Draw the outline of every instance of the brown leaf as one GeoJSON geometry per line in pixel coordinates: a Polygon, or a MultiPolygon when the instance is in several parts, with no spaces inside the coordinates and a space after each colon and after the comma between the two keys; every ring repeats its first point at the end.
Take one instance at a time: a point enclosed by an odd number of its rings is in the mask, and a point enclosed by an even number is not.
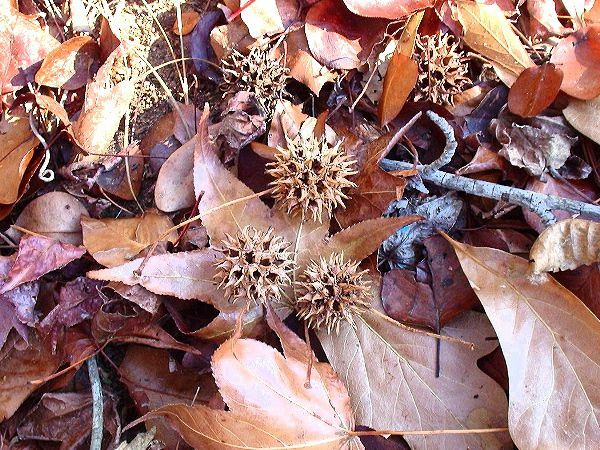
{"type": "Polygon", "coordinates": [[[559,92],[563,78],[562,70],[558,69],[551,63],[544,63],[542,65],[526,69],[519,75],[509,92],[508,101],[509,111],[522,117],[535,117],[552,104],[559,92]]]}
{"type": "MultiPolygon", "coordinates": [[[[137,256],[141,251],[161,238],[163,234],[173,226],[172,221],[166,216],[154,211],[148,211],[142,216],[137,218],[115,219],[110,218],[97,220],[87,217],[82,217],[81,221],[84,245],[89,253],[101,264],[107,267],[113,267],[123,264],[137,256]]],[[[175,243],[178,237],[174,230],[163,240],[175,243]]]]}
{"type": "Polygon", "coordinates": [[[436,304],[431,287],[427,284],[420,282],[416,280],[412,271],[403,269],[393,269],[383,275],[381,298],[382,298],[382,305],[387,315],[399,321],[417,325],[426,326],[434,330],[439,330],[439,305],[436,304]]]}
{"type": "Polygon", "coordinates": [[[349,10],[358,15],[368,17],[380,17],[390,19],[398,19],[407,16],[416,11],[422,9],[432,7],[436,3],[432,0],[404,0],[400,1],[394,0],[343,0],[349,10]]]}
{"type": "Polygon", "coordinates": [[[455,12],[464,32],[463,40],[471,48],[496,64],[502,70],[498,74],[503,81],[509,85],[524,69],[535,66],[526,49],[512,28],[510,23],[497,4],[485,4],[464,0],[458,0],[456,3],[455,12]],[[503,76],[502,71],[508,72],[508,76],[503,76]]]}
{"type": "Polygon", "coordinates": [[[172,32],[178,35],[186,35],[192,32],[194,28],[198,22],[200,18],[199,12],[194,11],[187,11],[181,13],[181,22],[176,18],[173,24],[172,28],[172,32]]]}
{"type": "MultiPolygon", "coordinates": [[[[190,404],[198,402],[204,404],[208,403],[212,396],[218,395],[216,387],[210,375],[200,374],[195,370],[184,369],[178,365],[173,371],[174,364],[168,352],[163,350],[133,345],[128,348],[119,369],[120,378],[127,388],[140,413],[144,414],[154,409],[170,404],[181,403],[190,404]]],[[[157,430],[156,437],[169,447],[175,449],[181,439],[164,421],[150,419],[145,423],[148,429],[154,426],[157,430]]]]}
{"type": "Polygon", "coordinates": [[[0,94],[5,94],[17,90],[32,81],[39,64],[50,51],[58,46],[59,42],[46,31],[41,29],[39,24],[35,18],[28,17],[9,5],[3,5],[0,9],[0,54],[4,56],[0,60],[0,94]]]}
{"type": "Polygon", "coordinates": [[[80,221],[81,217],[89,215],[85,207],[73,196],[65,192],[55,191],[43,195],[30,202],[24,209],[19,216],[15,224],[25,229],[69,244],[78,245],[82,244],[81,226],[80,221]]]}
{"type": "Polygon", "coordinates": [[[119,127],[121,119],[127,111],[134,94],[134,84],[132,80],[126,79],[113,85],[112,81],[112,71],[115,60],[125,52],[124,47],[118,47],[98,70],[95,80],[87,85],[84,105],[79,117],[73,124],[73,135],[82,149],[89,153],[88,160],[96,161],[106,154],[108,148],[119,127]]]}
{"type": "Polygon", "coordinates": [[[0,288],[0,293],[5,293],[24,283],[36,280],[47,273],[60,268],[84,255],[86,251],[82,248],[41,236],[30,236],[21,240],[16,259],[0,288]]]}
{"type": "Polygon", "coordinates": [[[600,127],[598,127],[597,118],[600,113],[600,95],[599,97],[589,100],[570,99],[569,104],[563,111],[564,116],[571,125],[580,132],[594,141],[600,144],[600,127]]]}
{"type": "Polygon", "coordinates": [[[236,447],[243,443],[245,447],[262,448],[275,448],[286,447],[320,449],[338,449],[363,448],[358,439],[349,435],[354,426],[349,398],[343,386],[332,370],[312,370],[310,389],[305,388],[307,364],[290,357],[285,358],[276,350],[258,341],[247,339],[240,339],[223,343],[213,356],[213,373],[222,396],[229,407],[229,411],[212,410],[203,406],[171,405],[157,409],[145,417],[166,416],[187,442],[194,447],[210,450],[236,447]]]}
{"type": "Polygon", "coordinates": [[[388,24],[387,20],[367,18],[361,17],[349,11],[342,0],[321,0],[310,7],[306,16],[305,30],[309,47],[315,59],[327,67],[334,69],[353,69],[359,67],[368,57],[373,47],[381,38],[388,24]]]}
{"type": "Polygon", "coordinates": [[[43,62],[35,77],[36,83],[46,86],[68,90],[76,90],[86,85],[90,76],[90,69],[92,64],[99,56],[99,48],[95,41],[89,36],[76,36],[64,42],[48,53],[43,62]]]}
{"type": "MultiPolygon", "coordinates": [[[[236,330],[240,314],[244,313],[244,307],[230,312],[222,312],[207,325],[195,331],[185,333],[191,336],[205,340],[220,343],[231,338],[236,330]]],[[[243,337],[257,338],[263,334],[264,330],[264,313],[262,305],[251,307],[249,311],[245,313],[241,322],[242,326],[241,333],[243,337]]]]}
{"type": "Polygon", "coordinates": [[[187,208],[191,208],[195,203],[193,173],[193,163],[195,140],[193,139],[183,145],[173,153],[169,157],[161,167],[156,183],[155,192],[155,202],[158,209],[165,212],[172,212],[187,208]]]}
{"type": "Polygon", "coordinates": [[[108,281],[117,281],[130,286],[139,284],[150,291],[160,295],[171,295],[185,300],[198,299],[211,304],[220,310],[230,311],[234,308],[224,297],[224,291],[219,289],[213,277],[216,273],[215,264],[220,253],[212,249],[202,249],[202,250],[152,256],[148,258],[139,277],[133,273],[140,268],[143,258],[139,258],[135,260],[116,267],[88,272],[87,276],[93,279],[108,281]]]}
{"type": "Polygon", "coordinates": [[[416,84],[419,70],[417,63],[409,56],[398,52],[392,56],[384,79],[383,90],[378,106],[378,113],[381,125],[385,126],[398,115],[416,84]]]}
{"type": "Polygon", "coordinates": [[[548,275],[542,274],[533,279],[528,275],[529,263],[525,259],[494,249],[473,247],[450,240],[456,252],[465,273],[478,296],[498,336],[508,366],[509,380],[509,428],[515,445],[522,450],[544,448],[593,448],[600,439],[600,428],[596,419],[600,406],[597,378],[600,356],[595,345],[600,335],[600,322],[582,302],[548,275]]]}
{"type": "MultiPolygon", "coordinates": [[[[39,401],[20,424],[17,430],[19,438],[23,440],[35,440],[60,442],[59,450],[68,450],[81,446],[90,435],[92,428],[92,394],[72,393],[45,393],[39,401]]],[[[104,395],[103,410],[104,442],[109,443],[117,438],[120,428],[114,402],[109,395],[104,395]]]]}
{"type": "Polygon", "coordinates": [[[563,34],[569,31],[569,29],[563,26],[559,20],[556,8],[556,4],[554,0],[527,0],[527,9],[531,17],[545,28],[549,32],[553,34],[563,34]]]}
{"type": "Polygon", "coordinates": [[[17,345],[6,343],[4,347],[0,349],[0,421],[4,421],[12,416],[26,398],[41,385],[30,382],[45,377],[53,373],[61,363],[61,358],[50,351],[49,345],[39,338],[36,333],[32,333],[28,346],[22,349],[22,344],[17,345]]]}
{"type": "Polygon", "coordinates": [[[571,218],[556,223],[545,229],[531,247],[530,258],[533,262],[533,269],[535,273],[546,272],[554,272],[573,269],[583,265],[590,265],[600,261],[600,223],[576,218],[571,218]]]}
{"type": "Polygon", "coordinates": [[[2,187],[0,190],[0,204],[5,204],[9,205],[15,203],[19,198],[21,182],[39,141],[32,133],[27,116],[8,116],[0,122],[0,134],[2,141],[0,148],[0,179],[2,179],[2,187]]]}
{"type": "Polygon", "coordinates": [[[600,297],[597,292],[600,292],[600,267],[597,263],[590,266],[582,266],[574,270],[559,272],[553,275],[561,284],[572,292],[600,319],[600,297]]]}
{"type": "MultiPolygon", "coordinates": [[[[440,377],[436,375],[436,338],[400,328],[374,312],[366,312],[355,318],[356,327],[344,321],[338,333],[327,333],[325,329],[317,333],[333,369],[341,376],[348,390],[355,410],[356,422],[375,429],[424,430],[505,427],[507,402],[504,392],[499,386],[476,367],[477,359],[490,352],[497,344],[486,339],[493,336],[493,331],[484,315],[472,312],[467,313],[443,329],[443,334],[461,338],[475,344],[475,351],[464,345],[442,341],[439,356],[440,377]]],[[[474,448],[499,449],[509,441],[507,432],[483,435],[404,436],[413,449],[437,448],[474,448]]],[[[380,311],[379,280],[372,277],[373,307],[380,311]]]]}
{"type": "Polygon", "coordinates": [[[137,144],[132,143],[117,154],[106,159],[103,163],[103,168],[98,175],[96,181],[98,186],[108,193],[125,200],[134,200],[139,193],[141,188],[144,169],[144,160],[137,144]]]}
{"type": "Polygon", "coordinates": [[[561,90],[572,96],[584,100],[590,100],[600,95],[600,25],[591,25],[577,31],[562,39],[553,50],[550,61],[563,71],[564,75],[561,90]]]}
{"type": "Polygon", "coordinates": [[[290,72],[290,76],[296,80],[304,84],[314,93],[318,96],[325,83],[335,81],[336,75],[318,62],[308,51],[298,49],[289,62],[290,72]]]}

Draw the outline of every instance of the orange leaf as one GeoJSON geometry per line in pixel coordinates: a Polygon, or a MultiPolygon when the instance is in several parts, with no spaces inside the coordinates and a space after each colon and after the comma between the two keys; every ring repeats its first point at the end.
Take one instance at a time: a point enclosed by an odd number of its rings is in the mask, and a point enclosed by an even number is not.
{"type": "Polygon", "coordinates": [[[508,99],[508,107],[511,112],[522,117],[533,117],[537,115],[553,103],[560,90],[561,83],[563,79],[563,72],[551,63],[545,63],[541,65],[526,69],[520,74],[515,82],[510,89],[508,99]]]}
{"type": "Polygon", "coordinates": [[[186,35],[192,32],[199,20],[201,15],[195,11],[190,11],[181,13],[181,28],[178,20],[176,19],[173,25],[172,30],[176,35],[186,35]]]}
{"type": "Polygon", "coordinates": [[[563,71],[564,77],[561,89],[566,93],[579,99],[588,100],[600,96],[600,24],[595,24],[581,29],[562,39],[554,49],[550,61],[563,71]]]}
{"type": "Polygon", "coordinates": [[[417,81],[418,73],[418,64],[406,55],[401,53],[396,53],[391,59],[384,79],[383,92],[379,102],[378,111],[381,125],[384,126],[394,119],[400,112],[417,81]]]}

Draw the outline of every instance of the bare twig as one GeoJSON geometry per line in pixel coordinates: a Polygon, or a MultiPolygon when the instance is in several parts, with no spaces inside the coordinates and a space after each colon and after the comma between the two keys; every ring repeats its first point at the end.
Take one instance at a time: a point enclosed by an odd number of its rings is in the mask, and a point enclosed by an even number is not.
{"type": "Polygon", "coordinates": [[[88,369],[88,375],[90,380],[92,392],[93,406],[91,441],[90,450],[101,450],[102,446],[103,426],[103,397],[101,383],[98,370],[96,356],[94,355],[87,361],[88,369]]]}
{"type": "Polygon", "coordinates": [[[423,171],[431,172],[440,169],[447,164],[449,164],[457,148],[457,142],[454,137],[454,133],[452,128],[448,122],[440,116],[432,111],[427,111],[426,114],[431,121],[437,126],[444,135],[446,142],[445,147],[440,157],[427,166],[423,171]]]}
{"type": "Polygon", "coordinates": [[[406,431],[384,430],[353,431],[348,433],[353,436],[386,435],[400,435],[404,436],[415,435],[432,435],[455,434],[478,434],[491,433],[508,432],[508,428],[501,427],[503,428],[475,429],[457,429],[435,430],[422,430],[406,431]]]}

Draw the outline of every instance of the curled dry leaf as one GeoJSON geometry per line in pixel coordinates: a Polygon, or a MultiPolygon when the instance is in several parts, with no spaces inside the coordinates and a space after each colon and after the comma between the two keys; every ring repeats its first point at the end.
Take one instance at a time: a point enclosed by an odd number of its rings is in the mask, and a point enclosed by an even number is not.
{"type": "Polygon", "coordinates": [[[463,39],[466,44],[478,53],[492,61],[497,69],[498,75],[507,85],[511,85],[515,78],[525,69],[534,66],[529,54],[517,35],[512,29],[510,23],[500,8],[497,4],[485,4],[464,0],[457,0],[455,8],[456,16],[463,28],[463,39]]]}
{"type": "Polygon", "coordinates": [[[554,272],[573,269],[583,265],[590,265],[596,262],[600,262],[600,223],[577,218],[573,218],[558,222],[545,229],[531,247],[530,258],[533,262],[533,269],[535,273],[546,272],[554,272]]]}
{"type": "Polygon", "coordinates": [[[556,9],[556,2],[553,0],[527,0],[527,9],[532,18],[545,28],[549,33],[560,35],[569,31],[569,29],[563,26],[561,22],[559,21],[556,9]]]}
{"type": "Polygon", "coordinates": [[[26,398],[40,386],[39,384],[32,384],[31,381],[43,378],[53,373],[59,366],[61,362],[60,356],[52,353],[48,342],[43,341],[34,331],[29,338],[29,345],[23,348],[23,343],[7,342],[0,350],[0,422],[11,417],[26,398]]]}
{"type": "Polygon", "coordinates": [[[21,182],[39,141],[32,133],[27,116],[24,113],[21,117],[17,115],[11,116],[7,114],[0,122],[0,136],[2,140],[2,144],[0,147],[0,178],[2,180],[2,187],[0,190],[0,204],[13,204],[19,197],[21,182]]]}
{"type": "MultiPolygon", "coordinates": [[[[440,377],[436,375],[436,338],[401,328],[377,314],[368,311],[355,318],[356,327],[344,321],[338,333],[328,333],[324,330],[318,332],[318,336],[330,362],[346,386],[351,397],[356,422],[375,429],[412,430],[426,430],[505,427],[507,403],[503,389],[476,367],[477,359],[492,351],[497,344],[487,339],[495,335],[484,315],[469,311],[441,331],[446,334],[475,343],[475,351],[459,343],[442,341],[439,356],[440,377]]],[[[472,448],[499,449],[509,441],[507,433],[488,434],[404,436],[413,449],[444,448],[472,448]]],[[[372,276],[372,307],[380,311],[380,281],[372,276]]]]}
{"type": "Polygon", "coordinates": [[[593,99],[584,101],[585,100],[572,99],[569,101],[569,105],[563,111],[564,116],[571,125],[580,132],[600,145],[600,128],[598,125],[597,119],[600,114],[600,96],[593,99]]]}
{"type": "Polygon", "coordinates": [[[361,17],[349,11],[341,0],[321,0],[310,7],[306,17],[305,31],[309,47],[315,59],[327,67],[334,69],[353,69],[359,67],[368,57],[373,47],[382,37],[388,24],[388,20],[365,18],[361,17]]]}
{"type": "Polygon", "coordinates": [[[577,31],[562,39],[553,50],[550,61],[563,71],[564,77],[561,88],[565,92],[574,97],[584,100],[590,100],[600,95],[600,24],[594,24],[577,31]]]}
{"type": "Polygon", "coordinates": [[[538,115],[545,109],[552,104],[560,90],[563,77],[563,72],[551,63],[544,63],[543,65],[526,69],[519,75],[509,92],[508,101],[508,107],[511,112],[522,117],[533,117],[538,115]]]}
{"type": "Polygon", "coordinates": [[[166,417],[188,443],[195,448],[212,449],[236,448],[241,445],[254,448],[306,448],[323,450],[342,449],[346,450],[363,448],[358,438],[350,435],[354,425],[348,393],[331,368],[324,364],[312,372],[310,390],[305,386],[308,364],[289,356],[285,357],[276,350],[261,342],[249,339],[228,340],[219,347],[213,356],[212,366],[215,379],[223,398],[229,407],[229,411],[214,410],[201,405],[191,406],[183,404],[167,405],[152,412],[144,417],[166,417]]]}
{"type": "MultiPolygon", "coordinates": [[[[80,220],[82,216],[89,216],[85,207],[73,196],[64,192],[55,191],[43,195],[30,202],[24,209],[16,220],[16,225],[30,231],[67,243],[79,246],[82,242],[81,227],[80,220]]],[[[11,233],[11,235],[18,237],[20,233],[15,234],[11,233]]]]}
{"type": "Polygon", "coordinates": [[[600,413],[600,391],[598,385],[598,370],[600,359],[596,344],[600,336],[600,321],[581,301],[547,274],[541,274],[533,279],[529,276],[529,264],[527,260],[496,249],[474,247],[451,241],[466,275],[479,298],[497,334],[508,366],[509,381],[509,429],[515,445],[522,450],[545,448],[570,448],[593,449],[600,440],[600,427],[597,419],[600,413]]]}
{"type": "Polygon", "coordinates": [[[406,16],[418,10],[434,6],[435,1],[431,0],[365,0],[343,0],[350,11],[360,16],[371,17],[378,17],[390,19],[398,19],[406,16]]]}
{"type": "Polygon", "coordinates": [[[83,243],[89,253],[101,264],[107,267],[113,267],[126,263],[135,257],[143,250],[158,240],[173,242],[177,241],[177,233],[173,231],[163,238],[163,234],[173,226],[173,222],[166,216],[154,211],[148,211],[142,216],[137,218],[115,219],[110,218],[98,220],[83,216],[81,222],[83,237],[83,243]]]}
{"type": "Polygon", "coordinates": [[[64,42],[58,47],[49,52],[36,74],[35,79],[36,83],[46,86],[68,90],[76,90],[86,85],[90,76],[90,69],[92,64],[99,56],[99,48],[95,41],[89,36],[76,36],[64,42]]]}
{"type": "Polygon", "coordinates": [[[36,19],[21,13],[12,5],[5,4],[0,9],[0,54],[4,56],[0,60],[0,94],[10,93],[24,86],[33,80],[35,73],[41,62],[50,51],[58,46],[59,42],[46,31],[42,29],[36,19]]]}
{"type": "Polygon", "coordinates": [[[398,115],[416,84],[419,70],[418,64],[409,56],[397,52],[392,56],[384,79],[383,90],[378,106],[378,113],[381,125],[385,126],[398,115]]]}

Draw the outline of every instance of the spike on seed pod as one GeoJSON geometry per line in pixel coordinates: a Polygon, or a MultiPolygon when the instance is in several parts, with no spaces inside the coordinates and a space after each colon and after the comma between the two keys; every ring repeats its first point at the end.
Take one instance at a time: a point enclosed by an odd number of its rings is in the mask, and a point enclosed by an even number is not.
{"type": "Polygon", "coordinates": [[[272,194],[276,201],[291,214],[301,213],[304,218],[312,215],[312,220],[322,222],[323,214],[331,215],[337,206],[344,206],[343,200],[349,198],[343,191],[357,185],[347,179],[358,172],[352,168],[356,165],[356,161],[344,153],[340,142],[330,147],[325,138],[304,137],[299,134],[296,138],[292,140],[286,137],[287,148],[278,147],[275,155],[276,161],[267,165],[267,173],[275,179],[270,184],[273,188],[272,194]]]}
{"type": "Polygon", "coordinates": [[[218,271],[214,278],[219,282],[219,288],[224,288],[227,296],[233,301],[244,298],[257,304],[264,303],[270,299],[281,300],[282,287],[291,284],[290,274],[294,264],[293,252],[287,250],[292,245],[281,237],[275,235],[272,227],[265,231],[261,231],[251,226],[247,226],[233,237],[227,234],[222,243],[223,258],[216,263],[218,271]]]}
{"type": "Polygon", "coordinates": [[[221,67],[223,75],[223,81],[222,90],[227,94],[240,91],[248,91],[255,94],[259,106],[267,118],[271,118],[274,112],[277,100],[282,96],[289,77],[289,69],[282,64],[283,57],[275,58],[270,50],[254,46],[246,56],[235,49],[226,57],[222,60],[221,67]]]}
{"type": "Polygon", "coordinates": [[[309,327],[315,329],[326,328],[330,334],[334,330],[338,334],[340,325],[344,320],[355,326],[353,314],[360,314],[369,307],[369,295],[370,283],[362,277],[368,270],[358,271],[359,262],[353,261],[344,261],[343,253],[334,253],[327,259],[321,258],[319,262],[313,260],[308,265],[301,277],[296,283],[297,293],[297,301],[295,307],[298,316],[306,320],[309,327]]]}
{"type": "Polygon", "coordinates": [[[453,105],[455,95],[459,94],[471,84],[470,79],[466,76],[468,72],[468,59],[459,48],[459,44],[451,34],[439,32],[429,36],[425,35],[419,36],[416,40],[416,53],[419,66],[419,74],[414,99],[415,101],[424,100],[429,100],[437,104],[448,105],[453,105]]]}

